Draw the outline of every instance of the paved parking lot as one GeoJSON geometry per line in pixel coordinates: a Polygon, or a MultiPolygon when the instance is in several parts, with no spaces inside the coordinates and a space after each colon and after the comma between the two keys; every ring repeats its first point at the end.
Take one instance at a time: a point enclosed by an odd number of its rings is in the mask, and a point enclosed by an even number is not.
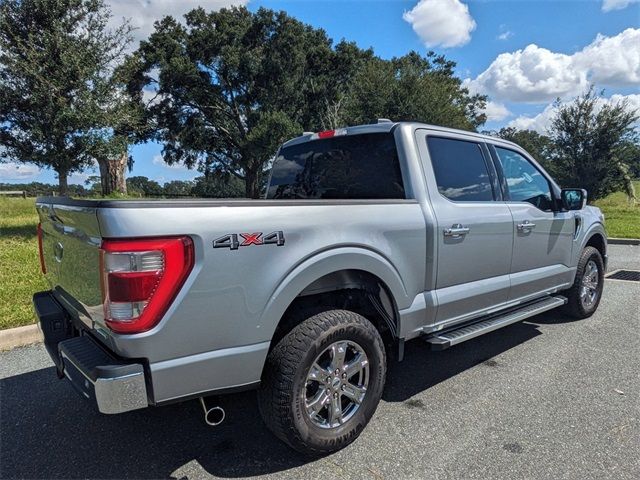
{"type": "MultiPolygon", "coordinates": [[[[457,478],[640,479],[640,284],[608,281],[599,311],[588,321],[569,321],[553,311],[441,352],[429,352],[419,341],[408,344],[405,362],[391,365],[385,393],[376,415],[359,440],[339,453],[311,461],[282,446],[264,427],[257,412],[254,394],[248,393],[222,398],[229,419],[217,429],[205,426],[197,401],[114,416],[98,415],[77,396],[67,381],[58,381],[42,345],[23,348],[0,354],[0,478],[182,478],[267,476],[281,478],[457,478]]],[[[640,269],[640,246],[610,246],[610,269],[624,268],[640,269]]]]}

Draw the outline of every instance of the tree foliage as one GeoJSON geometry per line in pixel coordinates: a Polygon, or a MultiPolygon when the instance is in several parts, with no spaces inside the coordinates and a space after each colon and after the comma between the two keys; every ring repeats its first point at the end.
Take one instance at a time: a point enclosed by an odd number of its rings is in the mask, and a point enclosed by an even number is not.
{"type": "Polygon", "coordinates": [[[343,124],[359,124],[371,122],[378,118],[389,118],[395,121],[410,120],[473,131],[486,121],[486,115],[482,111],[486,103],[486,96],[470,95],[467,89],[462,87],[461,80],[454,75],[455,63],[440,55],[430,52],[424,57],[412,50],[409,54],[386,61],[379,58],[372,58],[362,63],[355,73],[346,93],[343,124]]]}
{"type": "Polygon", "coordinates": [[[58,174],[60,194],[66,194],[68,174],[82,170],[97,160],[103,175],[109,168],[109,162],[118,160],[124,169],[128,160],[127,146],[132,129],[140,126],[142,118],[136,104],[130,102],[123,93],[122,83],[113,70],[124,57],[124,51],[130,40],[130,26],[125,23],[115,30],[108,29],[110,13],[101,0],[4,0],[0,5],[0,159],[32,163],[45,168],[51,168],[58,174]]]}
{"type": "Polygon", "coordinates": [[[163,193],[161,185],[156,180],[151,180],[145,176],[133,176],[126,179],[128,193],[133,195],[150,196],[159,196],[163,193]]]}
{"type": "MultiPolygon", "coordinates": [[[[557,112],[552,122],[549,133],[553,146],[549,163],[551,171],[562,185],[586,188],[592,201],[598,199],[622,187],[623,178],[619,164],[622,161],[632,162],[638,151],[638,134],[633,124],[638,121],[640,112],[633,110],[626,100],[615,103],[605,102],[592,88],[569,104],[557,106],[557,112]]],[[[625,165],[627,170],[631,166],[625,165]]]]}

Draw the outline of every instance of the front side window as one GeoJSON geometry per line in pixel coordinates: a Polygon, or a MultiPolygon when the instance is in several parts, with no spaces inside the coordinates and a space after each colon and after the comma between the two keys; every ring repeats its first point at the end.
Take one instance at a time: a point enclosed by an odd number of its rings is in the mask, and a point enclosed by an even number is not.
{"type": "Polygon", "coordinates": [[[372,133],[346,136],[310,141],[282,148],[274,163],[267,195],[268,199],[405,199],[405,194],[395,141],[392,133],[372,133]]]}
{"type": "Polygon", "coordinates": [[[527,202],[532,204],[542,210],[552,210],[553,202],[549,182],[533,164],[523,156],[515,151],[497,147],[495,147],[502,168],[507,190],[507,199],[512,201],[527,202]]]}
{"type": "Polygon", "coordinates": [[[435,137],[427,137],[427,143],[439,192],[448,199],[458,202],[475,201],[494,201],[493,192],[487,167],[480,144],[474,142],[435,137]]]}

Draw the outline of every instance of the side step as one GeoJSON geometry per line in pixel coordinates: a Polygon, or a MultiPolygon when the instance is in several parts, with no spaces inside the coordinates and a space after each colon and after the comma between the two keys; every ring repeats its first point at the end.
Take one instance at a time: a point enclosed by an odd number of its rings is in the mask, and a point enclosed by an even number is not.
{"type": "Polygon", "coordinates": [[[538,314],[558,307],[567,303],[567,298],[560,296],[553,296],[534,301],[518,308],[504,313],[500,313],[473,323],[434,333],[428,335],[425,340],[430,346],[432,350],[443,350],[452,346],[474,338],[486,333],[496,330],[538,314]]]}

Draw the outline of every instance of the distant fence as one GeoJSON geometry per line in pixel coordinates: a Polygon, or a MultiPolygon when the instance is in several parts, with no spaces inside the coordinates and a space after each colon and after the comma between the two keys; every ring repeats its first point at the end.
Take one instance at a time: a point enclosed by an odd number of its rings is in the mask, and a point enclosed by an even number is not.
{"type": "Polygon", "coordinates": [[[21,196],[26,199],[26,191],[22,190],[18,191],[18,190],[14,191],[0,191],[0,195],[9,196],[21,196]]]}

